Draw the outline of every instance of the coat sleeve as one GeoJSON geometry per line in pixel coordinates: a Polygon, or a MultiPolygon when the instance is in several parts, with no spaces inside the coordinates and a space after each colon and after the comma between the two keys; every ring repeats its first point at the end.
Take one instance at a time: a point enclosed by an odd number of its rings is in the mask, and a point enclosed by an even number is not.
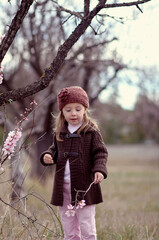
{"type": "Polygon", "coordinates": [[[53,142],[51,146],[50,146],[48,150],[45,151],[41,154],[40,159],[41,164],[45,166],[52,165],[54,165],[52,164],[47,164],[45,163],[43,158],[45,154],[50,154],[52,157],[54,161],[54,164],[57,162],[57,145],[55,133],[53,133],[53,142]]]}
{"type": "Polygon", "coordinates": [[[93,166],[92,171],[93,173],[97,172],[101,172],[104,176],[104,178],[106,178],[108,173],[106,165],[108,156],[108,152],[102,137],[99,131],[93,131],[92,136],[92,151],[91,155],[92,155],[93,166]]]}

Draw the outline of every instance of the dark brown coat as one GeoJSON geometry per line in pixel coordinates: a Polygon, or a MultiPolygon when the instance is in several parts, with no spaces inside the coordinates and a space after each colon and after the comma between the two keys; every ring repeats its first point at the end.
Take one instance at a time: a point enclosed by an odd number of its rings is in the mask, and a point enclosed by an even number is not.
{"type": "MultiPolygon", "coordinates": [[[[69,158],[70,167],[71,189],[72,203],[74,206],[76,193],[75,189],[80,190],[86,191],[94,179],[94,172],[101,172],[106,179],[107,175],[107,171],[106,167],[107,157],[108,153],[102,138],[100,132],[92,128],[89,128],[86,133],[82,132],[77,138],[78,135],[69,135],[68,136],[69,132],[66,125],[61,132],[61,137],[64,141],[57,141],[55,135],[53,138],[53,143],[51,147],[47,151],[42,154],[40,159],[42,164],[46,165],[43,160],[44,153],[50,153],[52,156],[56,164],[56,170],[54,182],[54,187],[51,202],[51,204],[58,206],[63,206],[63,186],[65,165],[68,158],[69,158]]],[[[103,201],[101,191],[100,184],[93,184],[90,189],[84,197],[87,205],[97,204],[103,201]]],[[[77,200],[83,200],[83,193],[81,193],[77,200]]]]}

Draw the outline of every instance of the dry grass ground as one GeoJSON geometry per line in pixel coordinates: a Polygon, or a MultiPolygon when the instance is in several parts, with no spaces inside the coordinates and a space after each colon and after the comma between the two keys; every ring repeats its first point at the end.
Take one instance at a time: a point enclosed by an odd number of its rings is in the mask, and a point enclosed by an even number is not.
{"type": "MultiPolygon", "coordinates": [[[[104,199],[103,203],[98,205],[96,209],[96,219],[98,234],[98,240],[159,240],[159,151],[158,146],[146,145],[127,145],[119,146],[108,146],[109,156],[108,168],[109,174],[107,180],[102,182],[102,187],[104,199]]],[[[0,201],[0,240],[4,239],[5,240],[52,239],[61,239],[61,228],[57,218],[59,213],[55,207],[53,212],[41,198],[41,195],[49,204],[52,188],[52,177],[49,177],[45,185],[40,184],[42,179],[30,179],[29,174],[25,181],[26,192],[30,193],[34,191],[40,195],[29,195],[24,203],[20,207],[16,205],[12,205],[20,210],[25,216],[22,215],[10,207],[0,201]],[[47,230],[48,227],[53,232],[47,230]]],[[[9,195],[11,191],[11,182],[1,183],[5,180],[9,178],[5,175],[0,175],[0,197],[9,203],[9,195]]]]}
{"type": "Polygon", "coordinates": [[[99,236],[98,239],[115,240],[159,240],[159,151],[158,146],[146,145],[126,145],[122,146],[108,146],[109,154],[109,159],[108,168],[109,172],[108,179],[102,183],[102,187],[104,195],[104,203],[97,207],[97,224],[99,236]]]}

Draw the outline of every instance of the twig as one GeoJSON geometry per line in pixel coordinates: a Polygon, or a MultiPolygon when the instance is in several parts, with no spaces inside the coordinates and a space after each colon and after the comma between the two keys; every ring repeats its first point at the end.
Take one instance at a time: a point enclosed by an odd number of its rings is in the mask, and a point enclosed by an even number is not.
{"type": "MultiPolygon", "coordinates": [[[[62,231],[62,235],[63,233],[64,235],[62,225],[60,220],[52,207],[40,196],[41,195],[35,192],[33,192],[29,195],[31,195],[45,203],[45,204],[49,211],[49,213],[51,208],[51,210],[58,221],[60,225],[62,231]]],[[[53,219],[55,226],[56,230],[57,228],[56,223],[54,219],[53,217],[53,219]]]]}
{"type": "MultiPolygon", "coordinates": [[[[24,198],[25,200],[30,196],[32,196],[39,200],[45,204],[50,214],[50,216],[51,216],[55,226],[55,229],[57,229],[57,227],[54,217],[53,219],[52,213],[53,211],[53,214],[56,218],[60,225],[60,227],[63,235],[63,231],[61,222],[54,210],[45,200],[45,199],[41,197],[43,196],[39,196],[41,195],[33,191],[27,194],[21,198],[20,198],[16,201],[12,203],[12,205],[18,203],[21,199],[21,202],[24,198]]],[[[26,208],[27,208],[25,205],[25,210],[26,212],[26,208]]],[[[58,235],[57,231],[56,234],[57,235],[58,235]]]]}
{"type": "MultiPolygon", "coordinates": [[[[32,224],[33,224],[33,225],[36,230],[38,235],[39,235],[38,233],[38,229],[35,224],[36,224],[44,228],[46,232],[46,230],[47,230],[53,233],[56,237],[60,235],[58,234],[57,230],[57,226],[55,224],[56,228],[56,233],[45,225],[41,224],[35,216],[33,217],[34,216],[29,216],[21,211],[15,207],[14,208],[13,204],[10,204],[5,201],[0,197],[0,201],[7,206],[12,208],[13,210],[17,212],[19,216],[23,216],[25,218],[32,224]]],[[[23,198],[29,197],[27,196],[31,195],[36,198],[37,198],[44,203],[45,203],[45,205],[49,208],[47,209],[51,209],[54,214],[59,222],[61,227],[61,231],[63,235],[63,231],[61,223],[54,211],[52,207],[48,204],[46,202],[44,199],[41,198],[39,194],[33,192],[28,194],[23,198]],[[38,196],[35,195],[37,194],[38,196]]],[[[21,222],[22,224],[22,221],[21,222]]]]}
{"type": "Polygon", "coordinates": [[[82,19],[82,15],[78,12],[72,11],[63,7],[57,3],[57,1],[52,0],[52,2],[56,4],[57,6],[58,4],[59,9],[62,11],[66,12],[79,18],[82,19]]]}
{"type": "Polygon", "coordinates": [[[76,191],[75,200],[75,206],[77,206],[78,202],[78,197],[80,193],[84,193],[83,197],[85,197],[85,196],[90,189],[91,187],[95,182],[94,180],[89,186],[87,189],[88,190],[79,190],[73,189],[76,191]]]}
{"type": "Polygon", "coordinates": [[[143,12],[137,3],[136,6],[137,8],[142,14],[143,12]]]}
{"type": "Polygon", "coordinates": [[[90,189],[91,187],[95,182],[96,181],[93,181],[85,192],[84,197],[90,189]]]}
{"type": "Polygon", "coordinates": [[[152,0],[140,0],[142,1],[139,0],[138,1],[126,2],[120,3],[106,4],[105,5],[103,8],[109,8],[124,7],[128,7],[135,6],[141,4],[143,4],[152,0]]]}

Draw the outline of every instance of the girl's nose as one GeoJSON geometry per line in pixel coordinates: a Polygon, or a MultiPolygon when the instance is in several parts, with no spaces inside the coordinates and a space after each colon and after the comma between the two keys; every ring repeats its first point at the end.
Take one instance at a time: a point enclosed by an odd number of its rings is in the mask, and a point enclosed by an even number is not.
{"type": "Polygon", "coordinates": [[[75,110],[72,110],[71,114],[74,115],[76,114],[75,110]]]}

